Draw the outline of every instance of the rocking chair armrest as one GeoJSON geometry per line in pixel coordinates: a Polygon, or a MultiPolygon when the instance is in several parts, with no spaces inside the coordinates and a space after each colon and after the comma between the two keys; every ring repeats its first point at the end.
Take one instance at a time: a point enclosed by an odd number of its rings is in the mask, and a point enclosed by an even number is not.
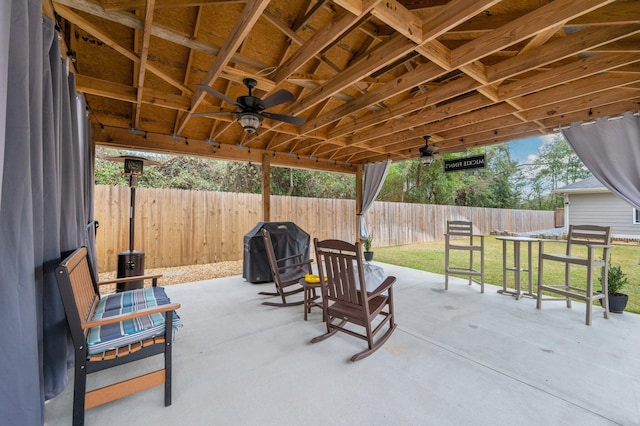
{"type": "Polygon", "coordinates": [[[279,271],[281,271],[298,267],[303,267],[307,264],[310,269],[310,265],[313,263],[313,259],[309,259],[301,262],[294,263],[287,265],[279,267],[278,268],[279,271]]]}
{"type": "Polygon", "coordinates": [[[283,262],[288,260],[297,259],[303,259],[303,254],[299,253],[293,255],[277,259],[276,262],[277,263],[283,262]]]}
{"type": "Polygon", "coordinates": [[[81,325],[83,329],[85,329],[123,321],[130,319],[149,315],[154,313],[158,313],[178,310],[182,306],[177,303],[172,303],[143,309],[127,313],[104,318],[97,320],[91,320],[81,325]]]}
{"type": "Polygon", "coordinates": [[[155,287],[157,286],[157,280],[163,276],[162,274],[155,274],[153,275],[145,275],[137,276],[125,277],[102,281],[97,283],[98,286],[113,284],[123,283],[142,280],[147,280],[152,279],[152,286],[155,287]]]}
{"type": "Polygon", "coordinates": [[[396,281],[396,277],[394,276],[387,276],[383,282],[373,291],[367,293],[367,299],[369,300],[374,298],[378,296],[389,289],[396,281]]]}

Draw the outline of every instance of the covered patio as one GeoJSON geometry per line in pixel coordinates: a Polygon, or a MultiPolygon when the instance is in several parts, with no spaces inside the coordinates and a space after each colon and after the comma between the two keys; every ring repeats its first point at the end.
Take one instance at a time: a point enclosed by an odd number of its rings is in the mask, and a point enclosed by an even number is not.
{"type": "MultiPolygon", "coordinates": [[[[425,165],[445,154],[562,130],[590,170],[639,209],[640,121],[637,112],[640,99],[639,0],[400,0],[245,0],[14,0],[0,2],[0,85],[0,154],[0,305],[3,319],[0,373],[0,418],[4,423],[36,425],[46,420],[48,424],[68,424],[71,414],[66,321],[53,271],[65,253],[86,244],[95,260],[94,146],[208,157],[262,165],[262,218],[270,220],[270,167],[281,166],[354,174],[356,182],[353,241],[362,235],[359,218],[376,196],[370,184],[373,166],[420,158],[425,165]]],[[[321,332],[320,316],[304,324],[298,311],[261,308],[253,287],[236,277],[214,284],[200,283],[169,288],[171,296],[182,302],[185,325],[176,342],[174,405],[164,410],[152,391],[89,412],[89,424],[110,424],[131,416],[159,423],[267,423],[313,421],[383,423],[398,420],[440,423],[539,422],[543,413],[560,422],[638,424],[637,356],[637,317],[626,314],[585,328],[578,308],[569,316],[561,306],[536,311],[527,300],[516,302],[494,294],[480,295],[463,285],[441,295],[441,277],[404,269],[398,272],[398,331],[377,355],[356,365],[347,365],[356,343],[337,337],[311,348],[307,340],[321,332]]]]}
{"type": "MultiPolygon", "coordinates": [[[[129,424],[134,417],[148,424],[264,424],[412,424],[573,425],[640,424],[640,361],[638,357],[640,316],[632,314],[611,315],[608,321],[597,315],[592,327],[584,327],[583,309],[576,303],[569,312],[563,303],[547,303],[538,311],[532,298],[517,299],[496,293],[497,286],[487,285],[485,295],[458,278],[444,292],[444,276],[377,262],[387,273],[398,277],[394,292],[398,327],[388,342],[372,356],[354,364],[347,360],[365,344],[342,333],[316,345],[308,342],[324,331],[320,310],[313,310],[308,321],[303,321],[302,307],[278,308],[263,306],[257,292],[273,284],[253,285],[238,276],[166,287],[171,299],[180,302],[184,327],[178,332],[174,346],[173,405],[164,408],[161,386],[87,411],[86,424],[97,425],[129,424]]],[[[71,424],[72,386],[68,386],[62,394],[45,404],[45,425],[71,424]]],[[[122,367],[118,373],[125,375],[128,368],[146,368],[145,362],[122,367]]],[[[96,376],[88,384],[95,387],[104,376],[96,376]]]]}

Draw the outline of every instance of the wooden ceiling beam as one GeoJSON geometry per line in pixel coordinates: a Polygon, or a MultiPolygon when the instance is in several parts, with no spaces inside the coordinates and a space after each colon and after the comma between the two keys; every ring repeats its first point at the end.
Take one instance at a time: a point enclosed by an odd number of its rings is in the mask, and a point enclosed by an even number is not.
{"type": "MultiPolygon", "coordinates": [[[[220,5],[242,3],[246,3],[247,0],[156,0],[156,8],[196,7],[194,6],[220,5]]],[[[143,9],[145,6],[145,0],[100,0],[102,7],[106,10],[122,10],[143,9]]]]}
{"type": "Polygon", "coordinates": [[[322,170],[343,173],[355,173],[354,169],[347,165],[323,159],[313,160],[303,157],[291,157],[285,153],[278,153],[274,156],[272,151],[257,149],[242,149],[235,146],[222,144],[214,146],[203,140],[179,138],[151,132],[141,135],[133,134],[127,129],[109,126],[95,127],[93,132],[95,143],[109,148],[132,149],[162,153],[202,156],[221,160],[261,162],[262,154],[269,154],[271,158],[271,165],[316,170],[322,170]]]}
{"type": "Polygon", "coordinates": [[[528,13],[510,22],[491,32],[466,43],[452,52],[452,66],[456,68],[469,63],[477,59],[478,55],[484,56],[500,50],[506,46],[515,44],[552,27],[558,23],[572,19],[611,2],[614,0],[583,0],[580,8],[575,8],[575,0],[555,0],[528,13]]]}
{"type": "Polygon", "coordinates": [[[640,22],[640,1],[635,0],[633,1],[620,1],[609,4],[571,20],[566,25],[570,27],[579,26],[590,26],[595,25],[599,26],[608,25],[626,25],[640,22]]]}
{"type": "Polygon", "coordinates": [[[500,81],[533,69],[541,67],[582,52],[588,51],[594,48],[640,32],[640,25],[614,27],[600,27],[586,28],[569,35],[562,39],[553,40],[536,50],[520,56],[506,59],[496,64],[487,67],[487,74],[489,81],[500,81]]]}
{"type": "MultiPolygon", "coordinates": [[[[504,104],[497,105],[463,114],[457,114],[450,118],[426,124],[412,129],[399,132],[389,136],[371,140],[363,146],[376,147],[401,143],[407,143],[407,146],[420,146],[419,141],[422,136],[426,134],[432,135],[437,133],[441,137],[463,137],[465,133],[470,134],[519,123],[512,115],[515,110],[510,105],[504,104]],[[413,145],[409,141],[414,141],[413,145]]],[[[538,108],[524,111],[527,120],[541,120],[552,115],[564,116],[575,111],[586,110],[615,102],[627,97],[633,99],[640,96],[640,89],[636,92],[631,92],[626,96],[621,94],[605,92],[598,94],[592,93],[569,99],[564,99],[561,94],[548,93],[547,96],[555,96],[548,109],[538,108]]],[[[575,85],[565,92],[576,92],[579,86],[575,85]]]]}
{"type": "Polygon", "coordinates": [[[310,7],[312,0],[304,0],[305,2],[304,7],[301,8],[291,28],[294,33],[304,26],[315,14],[327,4],[329,0],[316,0],[314,6],[310,7]]]}
{"type": "MultiPolygon", "coordinates": [[[[192,66],[194,55],[194,50],[189,48],[188,51],[187,63],[184,70],[183,77],[183,83],[185,87],[189,80],[190,72],[192,66]]],[[[196,39],[199,30],[202,14],[202,7],[197,6],[195,21],[191,32],[192,38],[196,39]]],[[[178,126],[182,119],[184,112],[177,112],[174,119],[173,128],[173,134],[176,134],[178,126]]],[[[217,127],[217,120],[212,126],[210,132],[210,140],[212,135],[217,127]]]]}
{"type": "MultiPolygon", "coordinates": [[[[263,14],[263,16],[292,41],[301,46],[305,44],[305,40],[294,31],[288,27],[276,15],[266,9],[263,14]]],[[[329,69],[333,70],[334,72],[329,78],[340,72],[340,68],[325,57],[319,53],[314,56],[323,63],[327,65],[329,69]]],[[[286,79],[290,83],[296,84],[301,87],[309,88],[309,84],[304,84],[310,82],[305,82],[295,78],[290,78],[293,74],[286,79]]],[[[333,95],[339,99],[348,100],[352,99],[348,95],[339,92],[333,95]]],[[[313,89],[319,86],[313,81],[313,89]]],[[[283,65],[279,65],[279,69],[283,65]]],[[[275,81],[273,84],[275,87],[275,81]]]]}
{"type": "MultiPolygon", "coordinates": [[[[253,27],[255,23],[266,8],[270,0],[248,0],[248,1],[241,14],[217,55],[214,62],[200,82],[200,84],[210,86],[220,75],[225,67],[233,57],[253,27]]],[[[198,88],[192,97],[191,111],[195,111],[206,96],[207,93],[198,88]]],[[[180,134],[186,125],[192,114],[185,114],[178,126],[176,134],[180,134]]]]}
{"type": "Polygon", "coordinates": [[[640,96],[640,90],[633,91],[620,88],[616,90],[599,91],[592,93],[588,93],[578,97],[553,103],[535,108],[525,111],[525,115],[528,120],[534,120],[539,121],[554,116],[559,116],[571,114],[577,111],[586,110],[594,107],[598,107],[609,104],[613,104],[624,100],[636,98],[640,96]]]}
{"type": "MultiPolygon", "coordinates": [[[[131,29],[142,31],[144,24],[141,19],[130,13],[119,11],[105,11],[100,5],[95,3],[95,0],[53,0],[57,12],[60,5],[67,6],[105,20],[120,24],[131,29]]],[[[158,24],[152,24],[151,35],[159,38],[215,57],[219,54],[220,48],[193,38],[158,24]]],[[[257,71],[267,68],[269,65],[251,58],[236,53],[232,58],[234,63],[242,65],[250,69],[257,71]]]]}
{"type": "Polygon", "coordinates": [[[460,138],[464,137],[464,143],[472,143],[485,142],[502,137],[512,136],[532,132],[540,132],[539,126],[533,122],[523,123],[515,120],[512,124],[508,124],[508,116],[503,119],[502,126],[498,127],[486,126],[486,129],[480,130],[481,124],[476,127],[475,131],[468,133],[462,133],[462,130],[453,131],[439,134],[443,139],[438,143],[438,147],[447,146],[453,145],[457,142],[459,143],[460,138]]]}
{"type": "MultiPolygon", "coordinates": [[[[361,126],[365,126],[370,127],[369,129],[357,133],[351,139],[353,143],[361,142],[379,137],[388,135],[420,125],[424,123],[424,114],[429,114],[429,109],[426,109],[422,112],[404,117],[396,120],[391,120],[392,118],[397,117],[401,114],[408,114],[419,109],[430,107],[459,95],[470,92],[478,87],[479,83],[472,79],[467,77],[462,77],[438,88],[434,88],[424,95],[402,102],[401,108],[391,107],[388,112],[384,110],[374,114],[377,118],[374,122],[382,122],[386,124],[371,127],[375,123],[367,117],[362,117],[366,120],[361,120],[361,126]],[[390,117],[387,120],[379,119],[384,113],[390,117]]],[[[335,129],[330,133],[330,137],[335,135],[346,134],[344,129],[335,129]]],[[[354,127],[353,125],[345,126],[350,129],[354,127]]],[[[358,130],[362,130],[363,127],[359,127],[358,130]]]]}
{"type": "MultiPolygon", "coordinates": [[[[304,134],[312,129],[331,123],[343,115],[355,112],[363,104],[368,103],[369,99],[375,99],[380,102],[380,96],[376,97],[371,92],[365,96],[360,98],[351,105],[341,107],[324,116],[311,121],[304,126],[301,131],[304,134]]],[[[498,80],[484,71],[484,65],[472,63],[486,54],[482,49],[478,49],[474,52],[474,56],[465,70],[470,75],[477,80],[484,83],[490,84],[498,80]]],[[[433,43],[424,45],[425,49],[424,53],[428,54],[431,59],[438,58],[437,63],[441,66],[446,65],[447,59],[447,55],[453,53],[440,44],[433,43]],[[437,45],[437,53],[430,49],[437,45]]],[[[469,4],[464,2],[467,8],[463,9],[462,15],[456,14],[454,19],[468,18],[473,12],[478,13],[477,9],[468,10],[469,4]]],[[[535,35],[538,28],[537,26],[529,27],[528,31],[521,31],[520,33],[523,38],[528,36],[535,35]]],[[[552,8],[542,13],[538,12],[534,17],[545,16],[556,11],[556,8],[552,8]]],[[[508,24],[500,31],[503,33],[513,30],[513,24],[508,24]]],[[[501,47],[511,43],[510,39],[503,36],[501,47]]],[[[396,91],[392,93],[386,92],[382,96],[393,96],[402,90],[395,87],[396,91]]],[[[403,78],[402,81],[406,83],[409,79],[403,78]]],[[[492,96],[491,90],[485,94],[492,96]]],[[[387,84],[388,87],[394,87],[387,84]]]]}
{"type": "MultiPolygon", "coordinates": [[[[338,91],[360,80],[386,64],[402,57],[411,51],[415,46],[400,34],[396,34],[389,40],[383,43],[369,55],[366,60],[356,63],[313,92],[302,101],[298,101],[287,109],[287,113],[297,114],[309,108],[338,91]]],[[[474,14],[481,13],[484,8],[500,1],[498,0],[471,1],[467,0],[453,0],[448,12],[443,11],[433,18],[423,22],[423,28],[429,27],[429,31],[425,34],[423,29],[423,43],[427,43],[437,37],[441,31],[454,27],[474,14]]]]}
{"type": "Polygon", "coordinates": [[[612,73],[608,78],[604,79],[597,75],[585,78],[566,84],[539,91],[521,98],[522,108],[526,110],[546,105],[562,100],[577,98],[586,93],[594,93],[605,90],[609,90],[614,87],[623,86],[640,81],[640,75],[628,74],[617,75],[612,73]]]}
{"type": "Polygon", "coordinates": [[[617,53],[636,52],[640,52],[640,37],[626,37],[626,38],[615,41],[595,47],[589,50],[589,52],[596,53],[606,52],[617,53]]]}
{"type": "Polygon", "coordinates": [[[422,27],[422,20],[412,12],[407,9],[396,0],[386,0],[371,10],[371,14],[393,28],[398,32],[414,42],[419,44],[423,42],[422,27]]]}
{"type": "MultiPolygon", "coordinates": [[[[640,20],[640,2],[636,0],[632,1],[620,2],[611,3],[590,12],[577,17],[566,22],[565,27],[570,28],[574,27],[612,25],[624,25],[638,23],[640,20]]],[[[485,32],[490,32],[520,17],[520,14],[512,14],[507,13],[503,14],[490,16],[484,15],[479,15],[458,26],[447,33],[448,36],[460,37],[466,34],[470,35],[485,32]]]]}
{"type": "Polygon", "coordinates": [[[478,122],[465,126],[445,131],[438,132],[438,136],[442,139],[436,145],[440,146],[448,140],[454,139],[458,140],[463,137],[465,141],[468,141],[470,137],[481,134],[485,134],[490,131],[493,134],[501,129],[510,128],[521,125],[527,125],[532,126],[526,130],[538,130],[539,126],[534,123],[524,123],[512,114],[508,114],[492,119],[478,122]]]}
{"type": "Polygon", "coordinates": [[[452,0],[447,5],[447,7],[441,8],[422,22],[423,43],[433,40],[452,29],[480,14],[502,0],[452,0]]]}
{"type": "Polygon", "coordinates": [[[532,93],[593,75],[640,61],[640,52],[638,53],[619,54],[607,53],[597,54],[553,69],[542,73],[538,73],[526,78],[500,86],[498,90],[498,95],[502,100],[532,93]]]}
{"type": "Polygon", "coordinates": [[[417,65],[414,69],[391,81],[356,98],[351,101],[309,121],[301,127],[301,132],[304,134],[318,129],[334,122],[357,111],[389,98],[400,93],[407,91],[414,87],[427,82],[446,73],[442,68],[432,63],[428,63],[417,65]]]}
{"type": "Polygon", "coordinates": [[[614,103],[609,103],[605,105],[597,106],[567,114],[554,116],[540,120],[549,130],[554,131],[559,127],[568,125],[572,123],[591,120],[599,118],[620,115],[620,111],[632,111],[637,110],[640,100],[640,95],[638,97],[614,103]]]}
{"type": "MultiPolygon", "coordinates": [[[[391,125],[387,125],[387,128],[396,127],[401,128],[409,128],[413,126],[413,122],[407,121],[401,124],[404,120],[398,120],[391,125]]],[[[498,100],[498,95],[493,89],[488,92],[486,87],[484,88],[480,88],[479,91],[484,94],[491,99],[498,100]]],[[[364,140],[369,136],[375,136],[372,134],[373,130],[369,132],[361,133],[354,138],[356,142],[364,140]]],[[[379,127],[374,130],[383,134],[387,132],[379,127]]],[[[477,80],[481,80],[482,75],[473,75],[477,80]]]]}
{"type": "MultiPolygon", "coordinates": [[[[429,135],[433,137],[444,131],[450,130],[469,125],[474,123],[491,120],[510,115],[515,111],[513,107],[505,103],[494,105],[474,110],[466,114],[459,114],[444,120],[429,123],[391,135],[387,137],[370,140],[365,146],[373,148],[390,145],[400,141],[406,141],[407,143],[421,139],[423,135],[429,135]]],[[[423,140],[422,145],[425,145],[423,140]]]]}
{"type": "Polygon", "coordinates": [[[367,55],[366,59],[355,63],[344,71],[335,76],[325,84],[314,90],[303,99],[297,101],[292,105],[286,109],[286,113],[296,115],[312,107],[345,88],[359,81],[372,73],[385,64],[395,60],[405,55],[413,49],[414,44],[399,34],[379,44],[367,55]]]}
{"type": "MultiPolygon", "coordinates": [[[[108,46],[135,63],[140,63],[140,57],[130,50],[122,46],[98,27],[66,7],[58,4],[55,9],[58,14],[100,40],[108,46]]],[[[146,69],[171,85],[184,92],[193,93],[192,91],[181,83],[165,73],[154,65],[147,63],[146,69]]]]}
{"type": "MultiPolygon", "coordinates": [[[[448,142],[443,144],[442,147],[439,147],[439,151],[443,152],[463,150],[502,143],[512,141],[514,136],[512,135],[499,136],[482,140],[480,139],[473,138],[469,141],[465,141],[461,143],[458,141],[453,141],[450,146],[448,142]]],[[[534,130],[529,132],[520,133],[518,137],[525,138],[539,136],[543,133],[534,130]]]]}
{"type": "MultiPolygon", "coordinates": [[[[82,93],[99,96],[132,103],[136,103],[136,89],[129,85],[124,85],[80,74],[76,74],[76,90],[82,93]]],[[[189,97],[167,93],[164,91],[157,91],[150,89],[146,89],[142,98],[142,103],[147,103],[174,110],[185,111],[190,107],[189,97]]]]}
{"type": "Polygon", "coordinates": [[[535,35],[518,53],[518,56],[534,50],[545,44],[546,42],[561,31],[566,21],[563,21],[554,25],[535,35]]]}
{"type": "Polygon", "coordinates": [[[140,127],[140,117],[146,70],[150,41],[150,34],[154,11],[155,0],[146,0],[146,3],[144,17],[144,25],[142,35],[142,41],[139,56],[140,57],[137,84],[137,94],[134,119],[132,125],[136,129],[140,127]]]}
{"type": "Polygon", "coordinates": [[[273,76],[273,80],[277,83],[282,82],[304,64],[317,55],[326,47],[338,38],[364,15],[368,13],[370,9],[374,7],[376,2],[369,2],[370,4],[358,15],[354,15],[346,11],[339,12],[331,21],[326,24],[319,30],[279,67],[273,76]]]}
{"type": "Polygon", "coordinates": [[[87,93],[93,119],[124,129],[140,125],[142,132],[161,132],[189,137],[189,145],[198,145],[201,138],[237,159],[247,158],[248,151],[261,150],[296,168],[298,154],[317,165],[330,158],[357,164],[387,158],[398,160],[418,157],[425,133],[439,149],[489,144],[510,136],[548,133],[550,122],[577,117],[594,117],[604,111],[620,113],[616,108],[638,108],[640,81],[640,22],[623,14],[639,15],[640,1],[585,0],[580,2],[525,0],[515,2],[450,0],[416,13],[404,5],[406,0],[274,0],[262,13],[244,14],[258,4],[255,0],[242,3],[243,23],[238,21],[242,6],[195,0],[155,0],[155,12],[151,19],[142,17],[143,0],[52,0],[63,34],[85,75],[78,76],[78,90],[87,93]],[[263,98],[282,85],[293,91],[296,101],[279,107],[277,112],[307,117],[307,123],[301,127],[266,120],[256,134],[243,134],[230,116],[189,120],[189,114],[204,110],[204,103],[218,103],[186,87],[193,79],[188,69],[212,81],[222,78],[236,97],[235,84],[269,66],[278,68],[284,77],[274,82],[273,74],[258,76],[255,96],[263,98]],[[198,19],[224,19],[221,23],[197,34],[198,19]],[[107,61],[126,65],[115,72],[102,72],[107,61]],[[262,36],[270,25],[282,34],[268,41],[262,36]],[[167,11],[161,8],[170,4],[190,9],[167,11]],[[144,77],[155,65],[158,79],[144,77]],[[220,40],[221,48],[202,41],[220,40]],[[130,68],[118,54],[133,61],[130,68]],[[138,74],[138,64],[146,60],[147,64],[138,74]],[[239,51],[243,37],[250,41],[239,51]],[[134,107],[130,116],[124,101],[134,107]],[[154,114],[158,120],[142,120],[154,114]],[[237,144],[248,146],[243,150],[236,149],[237,144]],[[204,12],[197,17],[195,7],[204,12]]]}

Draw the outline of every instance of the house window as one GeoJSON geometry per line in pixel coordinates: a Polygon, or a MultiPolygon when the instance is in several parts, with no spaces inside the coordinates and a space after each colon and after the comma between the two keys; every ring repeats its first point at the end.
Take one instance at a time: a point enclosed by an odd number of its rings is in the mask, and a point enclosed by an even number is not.
{"type": "Polygon", "coordinates": [[[636,224],[640,224],[640,210],[639,210],[635,208],[634,207],[633,223],[636,224]]]}

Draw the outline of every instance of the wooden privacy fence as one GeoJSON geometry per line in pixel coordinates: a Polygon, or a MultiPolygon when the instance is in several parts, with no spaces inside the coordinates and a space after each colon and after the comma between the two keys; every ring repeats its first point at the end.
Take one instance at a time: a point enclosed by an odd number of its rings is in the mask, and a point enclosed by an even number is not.
{"type": "MultiPolygon", "coordinates": [[[[243,236],[262,219],[262,195],[249,194],[162,189],[136,188],[134,249],[145,252],[145,268],[200,264],[243,259],[243,236]]],[[[554,228],[554,212],[464,207],[383,202],[375,202],[365,216],[369,228],[374,234],[374,246],[382,247],[424,242],[443,239],[446,220],[472,220],[477,233],[488,234],[494,230],[506,230],[520,232],[554,228]]],[[[356,239],[355,216],[355,200],[348,200],[271,196],[271,221],[293,221],[314,238],[334,238],[351,241],[356,239]]],[[[118,253],[128,250],[130,191],[129,187],[97,185],[95,193],[95,218],[100,224],[97,235],[99,272],[116,270],[118,253]]]]}

